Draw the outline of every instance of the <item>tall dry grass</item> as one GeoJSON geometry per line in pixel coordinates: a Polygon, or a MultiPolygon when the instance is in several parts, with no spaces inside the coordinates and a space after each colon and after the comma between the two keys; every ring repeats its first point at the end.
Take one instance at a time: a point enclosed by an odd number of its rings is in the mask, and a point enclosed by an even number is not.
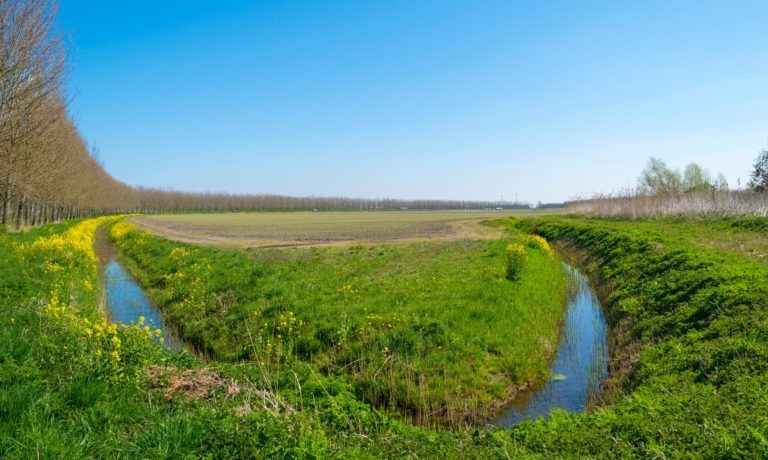
{"type": "Polygon", "coordinates": [[[564,211],[568,214],[638,218],[657,216],[685,216],[708,215],[736,216],[749,215],[768,217],[768,193],[745,191],[694,192],[677,194],[652,194],[638,190],[627,190],[618,193],[608,194],[599,194],[591,198],[571,201],[566,203],[564,211]]]}

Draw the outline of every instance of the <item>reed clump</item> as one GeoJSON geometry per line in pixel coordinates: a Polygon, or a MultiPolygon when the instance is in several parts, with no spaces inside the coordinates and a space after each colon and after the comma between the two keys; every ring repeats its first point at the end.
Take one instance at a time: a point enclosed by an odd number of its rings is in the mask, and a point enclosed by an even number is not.
{"type": "Polygon", "coordinates": [[[701,216],[720,217],[749,216],[768,216],[768,193],[749,191],[730,191],[694,192],[671,194],[654,194],[638,189],[630,189],[616,193],[595,195],[591,198],[574,200],[566,203],[564,211],[568,214],[585,215],[603,217],[644,218],[659,216],[670,216],[693,217],[701,216]]]}

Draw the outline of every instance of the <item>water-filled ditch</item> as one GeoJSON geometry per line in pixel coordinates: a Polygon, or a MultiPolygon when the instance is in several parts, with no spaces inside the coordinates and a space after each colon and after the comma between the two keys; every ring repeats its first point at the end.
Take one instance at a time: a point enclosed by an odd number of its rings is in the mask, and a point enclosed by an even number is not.
{"type": "Polygon", "coordinates": [[[510,426],[529,418],[547,417],[551,410],[558,409],[574,412],[584,411],[590,397],[598,388],[607,375],[607,325],[597,296],[591,287],[588,278],[572,266],[566,265],[572,290],[569,296],[564,323],[556,356],[551,368],[552,377],[549,381],[541,382],[522,391],[491,423],[510,426]]]}
{"type": "MultiPolygon", "coordinates": [[[[567,265],[571,289],[559,345],[551,370],[552,379],[534,385],[520,392],[510,404],[489,423],[510,426],[529,418],[547,417],[550,410],[557,409],[579,412],[584,410],[591,394],[595,392],[607,375],[607,327],[598,298],[592,289],[588,279],[577,269],[567,265]]],[[[162,314],[143,291],[137,282],[108,250],[107,255],[103,257],[102,281],[107,316],[114,322],[128,324],[140,322],[140,317],[153,328],[160,328],[163,334],[154,340],[163,339],[163,343],[171,352],[178,352],[184,349],[184,342],[173,332],[173,328],[163,322],[162,314]]]]}
{"type": "Polygon", "coordinates": [[[107,316],[113,322],[126,324],[141,323],[149,325],[152,329],[161,329],[161,336],[153,335],[154,340],[161,342],[170,352],[179,352],[184,350],[184,341],[173,332],[173,328],[164,323],[161,312],[146,295],[137,282],[113,256],[103,262],[102,277],[102,287],[105,298],[105,308],[107,316]]]}

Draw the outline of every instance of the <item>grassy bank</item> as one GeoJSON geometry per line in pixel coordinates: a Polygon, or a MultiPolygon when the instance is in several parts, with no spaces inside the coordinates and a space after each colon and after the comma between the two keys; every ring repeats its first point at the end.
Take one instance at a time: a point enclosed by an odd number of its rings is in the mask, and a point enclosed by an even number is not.
{"type": "Polygon", "coordinates": [[[358,398],[377,407],[391,408],[421,421],[439,420],[455,424],[487,417],[518,386],[548,376],[549,360],[556,348],[565,297],[565,275],[558,260],[532,243],[524,252],[527,256],[519,281],[508,280],[504,269],[508,239],[492,241],[458,241],[311,249],[256,249],[243,251],[198,247],[153,236],[127,222],[115,225],[111,234],[122,255],[186,340],[216,360],[259,362],[272,372],[290,372],[296,360],[308,363],[324,375],[336,375],[351,383],[358,398]]]}
{"type": "Polygon", "coordinates": [[[563,218],[547,218],[502,223],[544,235],[585,253],[588,271],[611,287],[605,306],[614,339],[611,386],[602,408],[587,414],[555,413],[549,421],[526,422],[511,429],[464,429],[452,431],[415,427],[359,401],[345,374],[326,376],[296,359],[296,374],[269,384],[257,362],[243,365],[215,362],[204,366],[187,356],[168,357],[147,339],[141,328],[113,328],[99,316],[96,268],[87,240],[92,237],[93,224],[79,223],[44,227],[25,234],[0,234],[0,308],[5,322],[0,331],[0,456],[12,458],[47,457],[81,458],[278,457],[389,457],[504,458],[524,456],[545,457],[657,457],[762,458],[768,455],[768,345],[768,267],[752,248],[727,243],[747,237],[764,240],[765,221],[617,221],[563,218]],[[196,393],[178,388],[183,383],[197,382],[196,393]],[[120,338],[119,359],[111,358],[116,348],[114,337],[120,338]]]}
{"type": "Polygon", "coordinates": [[[580,416],[562,414],[549,423],[540,422],[513,432],[513,438],[535,450],[576,452],[604,456],[642,456],[765,457],[768,453],[768,372],[768,266],[753,257],[751,250],[736,243],[747,237],[765,241],[765,232],[752,230],[755,219],[735,219],[698,222],[678,219],[639,221],[562,218],[517,221],[512,225],[569,245],[586,253],[590,272],[605,283],[610,296],[604,302],[613,334],[612,378],[607,382],[603,400],[608,409],[580,416]]]}
{"type": "Polygon", "coordinates": [[[92,248],[95,229],[109,220],[103,219],[42,227],[25,234],[0,233],[0,307],[5,321],[0,331],[0,458],[163,458],[200,457],[218,458],[289,457],[306,458],[371,457],[384,452],[395,457],[407,454],[453,456],[500,456],[500,446],[489,436],[475,432],[436,432],[410,427],[357,401],[348,384],[336,379],[321,377],[305,366],[296,366],[292,377],[268,382],[260,365],[203,364],[188,355],[169,356],[148,337],[155,332],[140,324],[121,326],[106,322],[98,308],[97,260],[92,248]]]}

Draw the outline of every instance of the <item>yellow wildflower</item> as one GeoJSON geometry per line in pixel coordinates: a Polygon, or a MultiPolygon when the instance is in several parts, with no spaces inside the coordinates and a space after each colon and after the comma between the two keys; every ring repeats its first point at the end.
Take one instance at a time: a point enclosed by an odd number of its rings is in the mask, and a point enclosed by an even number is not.
{"type": "Polygon", "coordinates": [[[532,234],[527,237],[526,242],[529,247],[542,250],[546,253],[551,257],[555,256],[554,255],[554,251],[546,240],[542,236],[532,234]]]}

